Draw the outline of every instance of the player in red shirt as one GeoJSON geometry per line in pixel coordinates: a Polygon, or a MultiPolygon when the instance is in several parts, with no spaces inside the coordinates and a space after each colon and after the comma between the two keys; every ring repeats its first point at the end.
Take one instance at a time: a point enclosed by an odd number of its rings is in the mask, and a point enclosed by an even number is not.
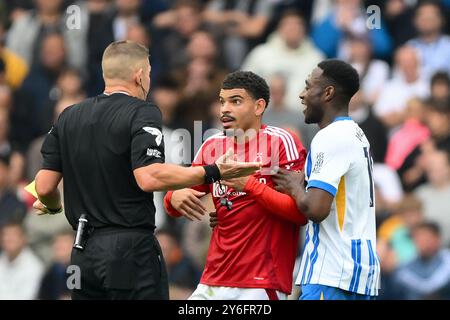
{"type": "Polygon", "coordinates": [[[262,124],[262,115],[269,102],[269,88],[264,79],[251,72],[238,71],[227,75],[220,90],[221,116],[224,132],[213,136],[206,140],[195,157],[192,165],[197,166],[212,163],[227,151],[233,150],[236,158],[240,160],[262,162],[263,168],[253,176],[201,185],[193,188],[168,192],[164,200],[166,209],[171,216],[185,216],[190,219],[199,219],[207,211],[198,198],[211,191],[219,222],[213,232],[206,260],[205,268],[200,283],[190,299],[285,299],[292,289],[292,278],[299,237],[299,226],[306,224],[306,218],[299,212],[294,200],[290,197],[274,190],[271,175],[278,166],[290,170],[299,170],[303,168],[307,153],[298,138],[285,130],[262,124]]]}

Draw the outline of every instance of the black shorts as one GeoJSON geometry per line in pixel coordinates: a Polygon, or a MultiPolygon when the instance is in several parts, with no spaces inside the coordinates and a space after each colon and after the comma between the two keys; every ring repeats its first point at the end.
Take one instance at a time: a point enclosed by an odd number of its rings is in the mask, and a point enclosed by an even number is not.
{"type": "Polygon", "coordinates": [[[152,231],[143,229],[116,229],[96,230],[90,235],[83,251],[72,249],[71,264],[79,267],[81,275],[80,289],[72,289],[72,299],[169,299],[167,273],[161,249],[152,231]]]}

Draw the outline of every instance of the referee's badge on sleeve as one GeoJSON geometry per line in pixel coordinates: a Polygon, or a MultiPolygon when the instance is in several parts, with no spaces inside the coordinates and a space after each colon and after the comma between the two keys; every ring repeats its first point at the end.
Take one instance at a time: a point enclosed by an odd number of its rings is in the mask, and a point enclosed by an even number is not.
{"type": "Polygon", "coordinates": [[[143,127],[142,129],[147,132],[156,137],[155,140],[159,147],[162,141],[163,136],[162,132],[158,129],[153,127],[143,127]]]}

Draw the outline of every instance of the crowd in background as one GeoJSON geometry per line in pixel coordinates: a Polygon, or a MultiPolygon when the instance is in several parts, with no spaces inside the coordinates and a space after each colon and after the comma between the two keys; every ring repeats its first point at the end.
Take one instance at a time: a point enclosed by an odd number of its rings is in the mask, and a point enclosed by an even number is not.
{"type": "MultiPolygon", "coordinates": [[[[318,62],[326,58],[339,58],[351,63],[360,74],[361,89],[351,101],[350,116],[362,127],[370,142],[374,161],[378,246],[382,275],[381,299],[450,299],[450,1],[388,0],[384,1],[336,0],[96,0],[77,1],[56,0],[0,0],[0,299],[64,299],[70,296],[65,282],[74,234],[63,216],[36,216],[31,207],[34,199],[22,189],[34,178],[41,165],[40,147],[53,122],[66,107],[101,93],[104,87],[100,62],[104,48],[113,41],[127,39],[149,46],[151,55],[151,99],[162,109],[166,151],[172,150],[171,133],[182,127],[194,136],[194,121],[201,121],[201,129],[220,128],[218,95],[222,80],[228,72],[240,69],[253,71],[266,79],[271,88],[271,101],[264,115],[264,123],[288,129],[298,135],[307,149],[318,129],[316,125],[305,125],[298,95],[304,87],[305,79],[318,62]],[[369,28],[366,7],[377,4],[381,10],[380,28],[369,28]],[[81,21],[77,29],[67,23],[73,12],[66,8],[77,4],[81,21]]],[[[201,275],[211,232],[207,217],[202,223],[167,217],[162,206],[162,192],[155,196],[157,208],[157,234],[168,266],[171,298],[184,300],[195,288],[201,275]]],[[[166,162],[181,163],[167,153],[166,162]]],[[[192,142],[191,154],[196,151],[192,142]]]]}

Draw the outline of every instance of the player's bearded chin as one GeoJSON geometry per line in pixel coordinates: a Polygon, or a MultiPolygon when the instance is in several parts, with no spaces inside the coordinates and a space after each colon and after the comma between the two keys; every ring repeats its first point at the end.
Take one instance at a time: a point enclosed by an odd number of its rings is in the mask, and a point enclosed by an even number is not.
{"type": "Polygon", "coordinates": [[[308,106],[305,113],[305,123],[309,124],[318,123],[323,116],[323,110],[316,106],[317,107],[314,107],[308,106]]]}

